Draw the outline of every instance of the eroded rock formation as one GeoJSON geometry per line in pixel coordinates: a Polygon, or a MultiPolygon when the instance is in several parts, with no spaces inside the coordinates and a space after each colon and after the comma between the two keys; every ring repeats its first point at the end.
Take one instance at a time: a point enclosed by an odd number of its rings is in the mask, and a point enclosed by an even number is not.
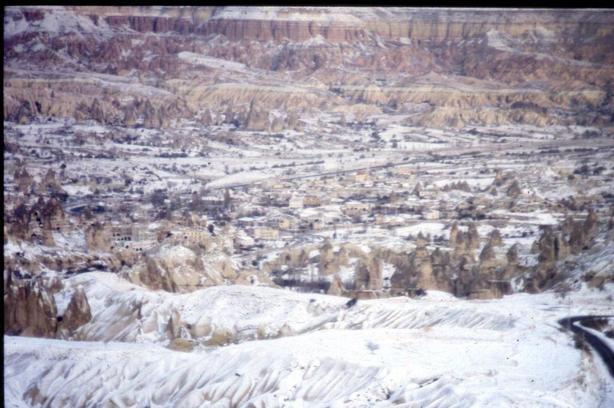
{"type": "Polygon", "coordinates": [[[92,316],[89,303],[83,287],[77,286],[65,311],[58,326],[58,331],[61,336],[69,336],[77,330],[77,329],[91,320],[92,316]]]}
{"type": "Polygon", "coordinates": [[[4,293],[4,321],[5,333],[15,335],[55,338],[57,327],[57,310],[55,302],[51,292],[39,281],[29,280],[15,280],[11,279],[9,274],[10,281],[7,288],[4,293]]]}
{"type": "Polygon", "coordinates": [[[171,292],[189,292],[204,287],[222,284],[226,281],[235,281],[238,277],[238,273],[230,260],[222,254],[204,253],[200,250],[179,245],[163,244],[154,251],[148,253],[129,270],[124,272],[124,276],[131,281],[154,290],[163,290],[171,292]]]}
{"type": "Polygon", "coordinates": [[[262,8],[257,9],[191,7],[187,8],[41,7],[10,7],[6,9],[4,117],[24,124],[46,116],[96,120],[105,124],[156,128],[170,126],[174,119],[201,118],[202,123],[219,123],[225,111],[243,112],[240,118],[226,115],[226,122],[235,121],[240,127],[274,132],[298,127],[297,117],[324,111],[343,112],[360,121],[385,109],[408,113],[408,106],[421,107],[406,118],[413,125],[460,127],[479,124],[592,125],[611,123],[612,104],[608,97],[614,75],[611,49],[613,12],[582,10],[499,11],[446,9],[432,10],[404,8],[390,9],[262,8]],[[70,29],[63,31],[45,22],[59,19],[70,29]],[[288,114],[269,119],[267,112],[278,109],[288,114]],[[378,73],[377,84],[372,79],[373,71],[378,73]]]}

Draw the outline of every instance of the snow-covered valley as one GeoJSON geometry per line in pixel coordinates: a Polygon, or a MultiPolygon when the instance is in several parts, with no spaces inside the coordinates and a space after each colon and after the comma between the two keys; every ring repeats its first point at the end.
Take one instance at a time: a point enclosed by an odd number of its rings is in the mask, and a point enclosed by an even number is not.
{"type": "Polygon", "coordinates": [[[4,406],[20,407],[613,407],[614,397],[614,11],[603,9],[527,9],[302,7],[112,6],[8,6],[4,8],[3,151],[4,406]]]}

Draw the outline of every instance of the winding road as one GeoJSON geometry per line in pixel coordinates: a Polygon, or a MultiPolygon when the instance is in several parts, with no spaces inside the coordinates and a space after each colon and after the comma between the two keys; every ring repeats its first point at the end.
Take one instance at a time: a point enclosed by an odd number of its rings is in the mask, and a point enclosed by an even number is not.
{"type": "Polygon", "coordinates": [[[598,319],[609,319],[614,318],[614,315],[586,315],[584,316],[573,316],[561,319],[558,322],[563,328],[572,332],[582,335],[583,339],[598,353],[607,367],[611,376],[614,378],[614,351],[598,336],[592,333],[581,325],[582,322],[598,319]]]}

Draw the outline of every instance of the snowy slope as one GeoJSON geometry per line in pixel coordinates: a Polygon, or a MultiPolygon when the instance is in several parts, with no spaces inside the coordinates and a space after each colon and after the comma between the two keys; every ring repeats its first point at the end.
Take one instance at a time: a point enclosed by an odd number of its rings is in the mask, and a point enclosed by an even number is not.
{"type": "Polygon", "coordinates": [[[139,346],[122,343],[87,343],[5,337],[6,359],[5,385],[9,392],[6,400],[16,405],[23,395],[32,396],[46,406],[106,405],[112,402],[120,406],[138,405],[183,406],[390,406],[405,402],[411,406],[592,406],[597,406],[600,396],[596,374],[589,370],[587,379],[581,371],[589,364],[564,336],[551,333],[522,333],[521,342],[517,338],[486,330],[449,329],[437,328],[428,330],[331,330],[272,340],[245,343],[204,352],[185,353],[166,350],[153,345],[139,346]],[[587,383],[581,387],[580,378],[587,383]]]}
{"type": "Polygon", "coordinates": [[[178,312],[184,322],[194,327],[204,322],[213,329],[222,329],[232,332],[234,341],[252,340],[266,332],[266,337],[275,336],[283,331],[283,335],[293,335],[320,329],[420,329],[434,326],[499,331],[503,333],[534,326],[543,321],[553,324],[557,319],[576,313],[607,313],[611,303],[606,297],[614,288],[593,295],[587,290],[561,300],[551,293],[535,295],[519,294],[492,301],[462,301],[442,292],[432,292],[424,299],[396,298],[360,301],[351,309],[344,308],[348,298],[314,294],[303,294],[280,289],[237,285],[211,287],[185,294],[178,294],[161,291],[151,291],[130,283],[114,275],[101,272],[79,274],[65,281],[65,288],[55,295],[57,305],[67,304],[75,288],[80,285],[84,287],[92,310],[93,319],[79,330],[79,338],[87,340],[151,342],[165,344],[167,340],[165,332],[168,319],[173,311],[178,312]]]}
{"type": "MultiPolygon", "coordinates": [[[[524,309],[514,312],[497,308],[486,308],[480,302],[460,302],[453,298],[444,297],[421,301],[403,298],[381,300],[363,301],[348,311],[344,306],[348,298],[311,294],[301,294],[284,290],[261,287],[239,286],[216,286],[185,294],[175,294],[162,291],[150,291],[122,280],[115,275],[99,272],[80,274],[64,282],[66,287],[55,295],[57,305],[66,305],[76,286],[83,285],[92,310],[93,319],[79,329],[78,338],[83,340],[102,341],[130,341],[167,344],[168,340],[166,330],[171,313],[178,312],[182,321],[193,327],[204,326],[230,333],[232,340],[238,342],[263,337],[298,334],[318,329],[338,328],[347,329],[378,328],[421,328],[437,325],[495,330],[509,330],[522,316],[524,309]]],[[[186,333],[186,337],[205,342],[212,333],[202,336],[191,336],[186,333]]]]}
{"type": "Polygon", "coordinates": [[[557,328],[557,318],[582,313],[607,313],[610,308],[614,285],[607,285],[603,291],[581,289],[563,298],[552,293],[535,295],[517,294],[491,301],[464,301],[436,291],[421,299],[397,298],[361,301],[348,310],[344,306],[347,299],[261,287],[218,286],[187,294],[146,291],[113,275],[98,272],[79,275],[68,280],[66,289],[56,295],[59,304],[78,285],[84,285],[95,318],[81,332],[90,340],[121,340],[125,342],[84,342],[5,337],[5,392],[8,406],[92,406],[114,404],[118,406],[388,406],[561,406],[607,406],[614,398],[591,356],[573,347],[572,337],[557,328]],[[183,320],[194,324],[205,319],[209,324],[234,331],[238,343],[222,347],[197,347],[190,353],[167,350],[164,333],[171,309],[179,312],[183,320]],[[256,340],[258,326],[283,337],[256,340]],[[136,303],[141,303],[139,318],[132,314],[136,303]]]}

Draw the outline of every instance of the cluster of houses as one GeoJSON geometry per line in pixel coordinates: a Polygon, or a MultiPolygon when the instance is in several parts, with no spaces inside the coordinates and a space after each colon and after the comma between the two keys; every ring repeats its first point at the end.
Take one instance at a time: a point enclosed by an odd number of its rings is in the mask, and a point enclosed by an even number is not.
{"type": "MultiPolygon", "coordinates": [[[[492,204],[492,197],[473,191],[454,191],[436,186],[432,181],[438,179],[437,175],[422,171],[411,165],[404,165],[338,173],[310,178],[293,179],[273,178],[246,186],[215,190],[167,189],[161,203],[143,201],[144,195],[122,195],[120,200],[111,199],[114,195],[95,194],[96,201],[105,198],[103,208],[89,203],[66,208],[73,214],[81,216],[85,206],[99,219],[110,225],[111,244],[109,250],[142,253],[165,241],[208,249],[217,228],[228,224],[241,231],[243,238],[236,241],[235,249],[241,252],[268,246],[272,241],[290,242],[299,240],[307,234],[339,230],[350,227],[373,225],[386,228],[402,226],[411,220],[437,220],[462,219],[465,214],[473,218],[492,204]],[[160,221],[159,214],[164,207],[167,215],[160,221]],[[165,226],[152,228],[152,223],[165,226]],[[129,214],[129,221],[125,218],[129,214]]],[[[54,213],[52,220],[55,228],[62,228],[66,223],[65,219],[54,213]]],[[[32,228],[35,233],[44,227],[40,222],[32,228]]],[[[19,173],[16,181],[26,180],[28,175],[19,173]]]]}
{"type": "MultiPolygon", "coordinates": [[[[215,228],[228,224],[243,232],[250,240],[240,240],[235,249],[242,251],[265,246],[271,241],[291,239],[306,233],[338,228],[353,224],[374,223],[382,225],[392,222],[394,214],[418,214],[416,206],[408,205],[412,198],[411,191],[415,183],[411,168],[394,168],[395,176],[403,176],[404,181],[396,177],[374,177],[372,173],[363,170],[356,173],[297,181],[273,179],[245,187],[226,190],[178,192],[183,203],[188,204],[196,199],[199,204],[198,210],[188,209],[189,205],[174,209],[167,220],[151,222],[157,210],[154,206],[145,206],[125,199],[116,205],[132,205],[131,221],[127,226],[112,204],[98,216],[102,219],[115,219],[110,224],[111,245],[110,250],[142,253],[164,241],[207,248],[215,234],[215,228]],[[389,191],[399,191],[392,198],[389,191]]],[[[166,207],[173,198],[170,190],[165,203],[166,207]]]]}
{"type": "Polygon", "coordinates": [[[234,225],[245,230],[257,241],[279,240],[311,232],[340,228],[347,225],[369,223],[384,224],[388,221],[385,214],[413,213],[418,214],[417,206],[408,206],[407,202],[415,183],[411,168],[403,168],[400,172],[404,179],[397,177],[377,177],[371,172],[363,170],[348,174],[300,180],[284,180],[274,179],[253,185],[249,190],[239,189],[233,192],[233,199],[237,204],[232,218],[234,225]],[[391,196],[390,191],[400,192],[391,196]]]}

